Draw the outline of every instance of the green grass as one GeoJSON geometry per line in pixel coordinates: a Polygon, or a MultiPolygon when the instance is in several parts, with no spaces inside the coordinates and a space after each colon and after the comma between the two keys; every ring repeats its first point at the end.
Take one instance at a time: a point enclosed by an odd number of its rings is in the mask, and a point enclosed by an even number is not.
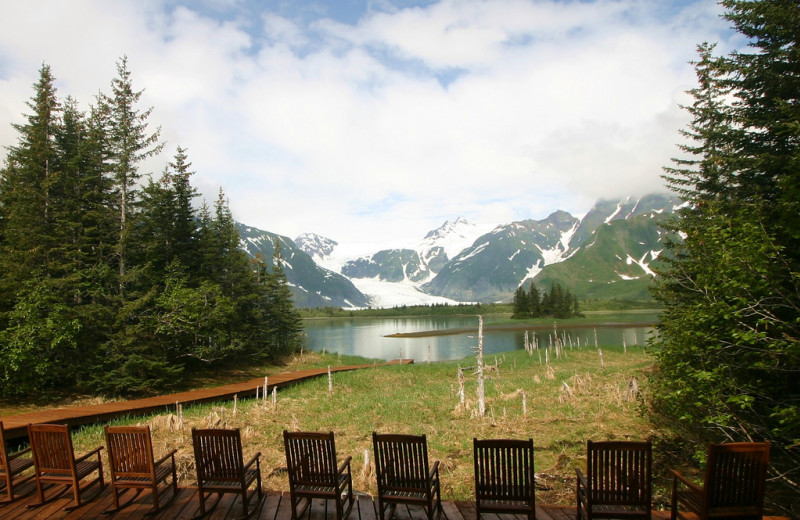
{"type": "MultiPolygon", "coordinates": [[[[232,403],[206,404],[183,409],[183,428],[176,427],[174,416],[156,416],[116,421],[123,424],[150,423],[158,452],[179,448],[178,463],[185,485],[194,480],[190,427],[241,427],[246,456],[260,450],[266,488],[288,491],[282,440],[283,429],[335,431],[339,458],[352,454],[355,485],[359,490],[375,493],[374,475],[363,475],[365,449],[372,455],[371,431],[427,434],[430,458],[440,460],[443,499],[468,501],[472,496],[472,438],[533,438],[536,452],[535,463],[541,489],[537,491],[538,501],[551,504],[574,504],[575,467],[585,468],[585,440],[645,439],[653,435],[649,424],[640,414],[641,396],[630,396],[628,389],[634,377],[641,384],[654,359],[639,346],[624,353],[621,348],[603,349],[604,369],[595,349],[569,350],[559,359],[551,359],[550,367],[522,350],[486,358],[487,365],[499,364],[498,371],[490,371],[486,385],[487,415],[476,417],[476,380],[468,370],[465,406],[459,406],[457,375],[458,367],[475,366],[475,358],[452,362],[374,368],[333,374],[333,395],[328,395],[328,377],[318,378],[278,391],[277,407],[250,399],[239,401],[235,413],[232,403]],[[523,414],[522,392],[526,395],[527,409],[523,414]]],[[[74,435],[79,450],[86,450],[104,443],[99,424],[74,435]]],[[[322,365],[365,361],[308,352],[301,365],[322,365]]]]}

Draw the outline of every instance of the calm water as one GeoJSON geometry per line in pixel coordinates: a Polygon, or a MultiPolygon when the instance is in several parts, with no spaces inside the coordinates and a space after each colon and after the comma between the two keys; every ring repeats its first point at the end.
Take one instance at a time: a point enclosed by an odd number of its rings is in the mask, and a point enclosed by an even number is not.
{"type": "MultiPolygon", "coordinates": [[[[473,353],[478,341],[477,334],[478,319],[474,317],[424,317],[420,318],[360,318],[316,319],[304,321],[308,349],[316,351],[323,351],[381,359],[412,358],[418,362],[460,359],[473,353]],[[392,334],[457,328],[472,327],[474,332],[460,334],[414,338],[386,337],[392,334]]],[[[645,344],[653,328],[645,326],[598,326],[585,328],[579,327],[559,327],[558,333],[567,346],[587,345],[594,347],[596,333],[598,346],[623,345],[623,339],[629,347],[645,344]]],[[[486,331],[484,338],[484,353],[489,354],[524,349],[524,330],[505,330],[501,331],[486,331]]],[[[529,342],[536,334],[540,347],[547,347],[553,339],[553,327],[547,329],[529,330],[529,342]]]]}

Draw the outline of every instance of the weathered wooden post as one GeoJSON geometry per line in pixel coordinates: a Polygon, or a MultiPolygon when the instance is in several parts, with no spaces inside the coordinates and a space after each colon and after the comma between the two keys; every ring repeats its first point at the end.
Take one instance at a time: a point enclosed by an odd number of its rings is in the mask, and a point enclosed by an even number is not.
{"type": "Polygon", "coordinates": [[[478,412],[481,417],[485,416],[486,411],[485,402],[484,371],[483,348],[483,319],[481,315],[479,315],[479,324],[478,347],[477,357],[478,385],[477,393],[478,395],[478,412]]]}

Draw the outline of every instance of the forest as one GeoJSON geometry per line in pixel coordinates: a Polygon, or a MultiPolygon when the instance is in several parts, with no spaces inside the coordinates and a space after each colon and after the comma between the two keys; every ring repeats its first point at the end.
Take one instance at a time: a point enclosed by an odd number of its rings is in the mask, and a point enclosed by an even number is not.
{"type": "Polygon", "coordinates": [[[82,111],[73,97],[58,98],[50,66],[42,66],[22,124],[15,125],[19,142],[8,148],[0,180],[0,396],[29,395],[50,390],[111,395],[131,395],[158,392],[178,385],[193,367],[271,359],[298,348],[302,324],[288,290],[279,246],[272,259],[251,258],[241,250],[229,204],[222,190],[214,203],[198,202],[199,194],[191,183],[192,172],[187,150],[178,146],[158,178],[142,173],[143,164],[163,151],[159,128],[151,129],[147,122],[153,108],[138,107],[142,91],[135,90],[126,58],[120,60],[108,94],[100,93],[88,111],[82,111]]]}

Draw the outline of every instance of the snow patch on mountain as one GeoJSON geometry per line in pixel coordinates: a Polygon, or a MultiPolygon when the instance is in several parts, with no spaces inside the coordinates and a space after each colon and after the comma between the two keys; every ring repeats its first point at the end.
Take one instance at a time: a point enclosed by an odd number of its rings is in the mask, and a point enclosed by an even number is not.
{"type": "Polygon", "coordinates": [[[418,289],[418,284],[405,280],[401,282],[386,282],[377,278],[366,278],[352,279],[353,284],[364,294],[370,298],[370,306],[374,308],[388,308],[406,305],[420,305],[445,304],[457,305],[461,302],[446,298],[427,294],[418,289]]]}
{"type": "Polygon", "coordinates": [[[622,208],[622,203],[619,203],[617,206],[615,211],[604,220],[604,223],[607,224],[610,222],[618,215],[622,208]]]}
{"type": "Polygon", "coordinates": [[[469,222],[462,217],[458,217],[453,221],[447,220],[438,228],[427,233],[417,248],[422,259],[427,258],[427,252],[436,247],[442,247],[450,259],[454,258],[462,251],[473,244],[475,240],[484,234],[487,231],[476,225],[469,222]]]}
{"type": "Polygon", "coordinates": [[[649,266],[645,261],[646,258],[649,253],[645,253],[645,255],[639,260],[633,258],[629,253],[627,256],[626,261],[625,259],[627,265],[637,264],[645,273],[654,277],[656,276],[656,273],[651,270],[649,266]]]}
{"type": "Polygon", "coordinates": [[[310,256],[319,264],[327,258],[330,258],[333,252],[338,245],[336,241],[330,239],[313,233],[303,233],[294,240],[296,246],[310,256]]]}

